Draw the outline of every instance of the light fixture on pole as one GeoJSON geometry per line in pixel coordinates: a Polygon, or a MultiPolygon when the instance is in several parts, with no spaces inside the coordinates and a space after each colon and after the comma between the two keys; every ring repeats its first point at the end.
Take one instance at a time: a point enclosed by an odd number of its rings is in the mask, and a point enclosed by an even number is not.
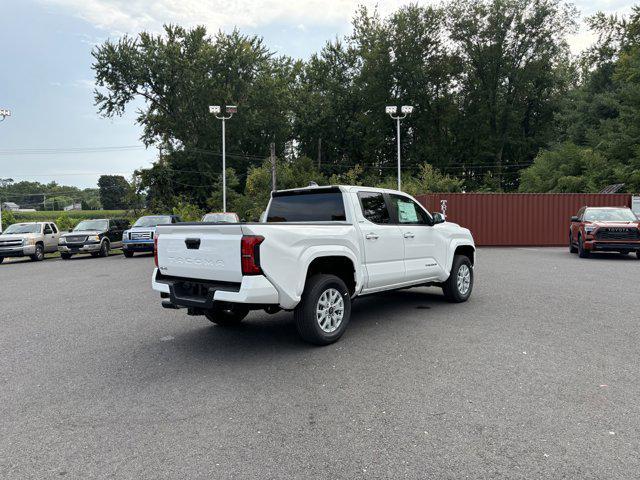
{"type": "Polygon", "coordinates": [[[385,106],[385,112],[390,115],[391,118],[397,121],[397,176],[398,190],[401,190],[401,152],[400,129],[400,121],[413,112],[413,106],[406,105],[401,107],[401,115],[397,115],[397,110],[398,110],[396,106],[385,106]]]}
{"type": "Polygon", "coordinates": [[[225,121],[232,118],[233,114],[237,113],[237,106],[233,106],[227,105],[225,108],[225,114],[222,114],[222,110],[221,106],[216,105],[214,106],[209,106],[209,112],[215,115],[216,118],[222,121],[222,158],[223,192],[223,212],[227,212],[226,205],[226,154],[225,125],[225,121]]]}
{"type": "Polygon", "coordinates": [[[10,117],[11,115],[11,111],[7,109],[0,109],[0,122],[4,121],[6,117],[10,117]]]}

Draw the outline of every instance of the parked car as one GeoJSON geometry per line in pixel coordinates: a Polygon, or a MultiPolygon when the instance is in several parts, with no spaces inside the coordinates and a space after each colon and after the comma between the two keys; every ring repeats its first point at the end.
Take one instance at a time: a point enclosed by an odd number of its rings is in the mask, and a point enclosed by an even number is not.
{"type": "Polygon", "coordinates": [[[125,219],[95,219],[81,221],[73,230],[72,232],[61,235],[58,248],[60,252],[62,259],[67,260],[76,254],[90,254],[95,257],[104,257],[108,256],[111,249],[122,247],[122,235],[124,230],[129,228],[129,222],[125,219]]]}
{"type": "Polygon", "coordinates": [[[135,252],[153,252],[154,246],[154,238],[157,226],[160,224],[173,224],[181,221],[179,216],[173,215],[153,215],[140,217],[129,230],[124,230],[122,238],[122,247],[125,258],[132,258],[135,252]]]}
{"type": "Polygon", "coordinates": [[[475,245],[469,230],[448,222],[439,213],[431,214],[412,197],[399,191],[351,186],[314,187],[274,192],[266,210],[266,223],[213,224],[191,223],[159,226],[156,238],[156,267],[151,286],[160,293],[166,308],[186,307],[190,315],[203,315],[218,325],[238,324],[250,310],[263,309],[270,313],[280,310],[293,310],[297,329],[303,340],[324,346],[339,339],[349,323],[352,299],[358,296],[396,289],[428,285],[441,287],[446,298],[453,302],[465,302],[472,293],[474,277],[475,245]]]}
{"type": "Polygon", "coordinates": [[[631,209],[622,207],[583,207],[571,219],[569,235],[569,248],[571,253],[578,253],[581,258],[588,257],[593,251],[612,251],[624,254],[634,252],[640,260],[640,221],[631,209]]]}
{"type": "Polygon", "coordinates": [[[44,259],[44,254],[57,251],[60,234],[59,230],[56,224],[52,222],[30,222],[26,223],[19,223],[11,225],[0,235],[0,263],[2,263],[6,257],[19,257],[28,256],[34,261],[40,261],[44,259]]]}
{"type": "Polygon", "coordinates": [[[223,223],[240,223],[240,218],[236,213],[228,212],[222,213],[224,212],[214,212],[212,213],[208,213],[203,216],[201,222],[223,223]]]}

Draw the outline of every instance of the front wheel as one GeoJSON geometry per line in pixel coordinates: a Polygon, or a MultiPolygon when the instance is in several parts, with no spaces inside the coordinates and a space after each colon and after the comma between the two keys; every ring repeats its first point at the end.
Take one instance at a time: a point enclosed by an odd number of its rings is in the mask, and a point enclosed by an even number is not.
{"type": "Polygon", "coordinates": [[[66,253],[61,253],[60,255],[63,260],[69,260],[72,256],[72,254],[66,253]]]}
{"type": "Polygon", "coordinates": [[[308,279],[300,302],[294,311],[294,318],[298,332],[302,339],[310,343],[318,345],[328,345],[338,340],[344,333],[350,320],[351,306],[351,298],[349,290],[343,280],[334,275],[318,274],[308,279]]]}
{"type": "Polygon", "coordinates": [[[42,261],[44,258],[44,249],[42,245],[38,244],[37,244],[35,249],[35,253],[32,255],[30,257],[32,261],[42,261]]]}
{"type": "Polygon", "coordinates": [[[573,241],[572,235],[570,232],[569,237],[569,252],[572,253],[577,253],[578,251],[578,250],[574,244],[573,241]]]}
{"type": "Polygon", "coordinates": [[[640,250],[636,251],[636,256],[639,261],[640,259],[640,250]]]}
{"type": "Polygon", "coordinates": [[[110,246],[108,241],[103,241],[101,245],[101,247],[98,253],[99,258],[100,257],[107,257],[109,254],[110,246]]]}
{"type": "Polygon", "coordinates": [[[205,317],[212,322],[220,326],[233,326],[238,324],[249,314],[249,309],[241,305],[235,304],[222,304],[216,303],[214,307],[205,313],[205,317]]]}
{"type": "Polygon", "coordinates": [[[3,263],[4,259],[4,257],[0,257],[0,264],[3,263]]]}
{"type": "Polygon", "coordinates": [[[465,302],[470,297],[473,287],[474,275],[473,266],[469,258],[463,255],[455,255],[449,277],[442,285],[443,292],[446,299],[451,302],[456,303],[465,302]]]}
{"type": "Polygon", "coordinates": [[[134,252],[133,251],[123,250],[123,255],[127,258],[132,258],[134,256],[134,252]]]}
{"type": "Polygon", "coordinates": [[[588,258],[590,255],[590,251],[586,250],[584,247],[584,243],[582,237],[583,236],[579,236],[578,241],[578,253],[580,258],[588,258]]]}

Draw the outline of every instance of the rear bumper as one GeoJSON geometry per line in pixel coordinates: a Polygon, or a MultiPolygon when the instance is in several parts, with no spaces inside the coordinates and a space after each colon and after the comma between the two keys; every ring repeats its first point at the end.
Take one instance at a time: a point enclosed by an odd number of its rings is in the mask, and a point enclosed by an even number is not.
{"type": "Polygon", "coordinates": [[[250,276],[244,276],[240,284],[228,284],[200,281],[175,277],[167,277],[162,275],[156,267],[152,276],[152,288],[156,291],[167,294],[174,305],[206,309],[211,307],[214,301],[259,305],[279,305],[278,292],[268,279],[262,275],[250,276]],[[196,286],[197,294],[193,294],[190,288],[184,288],[196,286]]]}
{"type": "Polygon", "coordinates": [[[27,245],[29,246],[9,247],[0,247],[0,257],[20,257],[27,256],[35,254],[35,245],[27,245]]]}
{"type": "Polygon", "coordinates": [[[600,241],[594,240],[590,241],[588,240],[584,242],[585,250],[594,251],[614,251],[627,250],[631,251],[640,250],[640,242],[636,241],[628,242],[630,241],[600,241]]]}

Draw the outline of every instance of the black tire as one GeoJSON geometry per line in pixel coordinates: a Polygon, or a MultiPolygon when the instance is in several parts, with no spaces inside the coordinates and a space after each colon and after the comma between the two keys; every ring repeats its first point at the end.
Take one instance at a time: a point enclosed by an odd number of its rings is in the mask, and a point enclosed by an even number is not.
{"type": "Polygon", "coordinates": [[[109,242],[106,240],[102,242],[101,247],[97,255],[97,256],[101,257],[105,257],[109,256],[110,246],[109,242]]]}
{"type": "Polygon", "coordinates": [[[134,252],[126,250],[123,250],[123,253],[124,257],[128,258],[132,258],[134,256],[134,252]]]}
{"type": "Polygon", "coordinates": [[[36,244],[35,254],[31,255],[30,257],[32,261],[40,261],[44,260],[44,248],[42,244],[36,244]]]}
{"type": "Polygon", "coordinates": [[[574,254],[577,253],[578,253],[578,251],[577,247],[573,244],[573,240],[571,232],[569,234],[569,252],[574,254]]]}
{"type": "MultiPolygon", "coordinates": [[[[337,276],[325,274],[317,274],[308,279],[300,302],[293,312],[297,330],[301,338],[307,342],[317,345],[327,345],[335,342],[342,336],[346,329],[350,320],[351,306],[351,295],[344,281],[337,276]],[[322,294],[331,295],[334,291],[338,293],[342,301],[342,318],[337,322],[339,307],[331,306],[327,315],[337,315],[328,320],[325,316],[325,322],[336,322],[335,326],[327,325],[324,330],[320,324],[321,320],[317,319],[317,310],[322,294]],[[334,331],[325,331],[335,327],[334,331]]],[[[335,296],[335,303],[340,303],[335,296]]]]}
{"type": "Polygon", "coordinates": [[[636,256],[639,261],[640,259],[640,250],[636,251],[636,256]]]}
{"type": "Polygon", "coordinates": [[[0,257],[0,264],[3,263],[4,259],[4,257],[0,257]]]}
{"type": "Polygon", "coordinates": [[[215,303],[213,308],[209,311],[205,313],[205,317],[212,322],[220,326],[232,326],[237,325],[246,317],[249,312],[249,309],[239,304],[225,304],[215,303]]]}
{"type": "Polygon", "coordinates": [[[473,266],[469,258],[463,255],[455,255],[449,277],[442,285],[444,295],[448,302],[459,303],[467,301],[473,291],[474,275],[473,266]],[[465,265],[468,272],[468,282],[458,282],[458,275],[465,265]]]}
{"type": "Polygon", "coordinates": [[[588,258],[590,255],[590,251],[584,249],[584,245],[583,242],[582,237],[583,236],[579,235],[578,240],[578,254],[580,258],[588,258]]]}
{"type": "Polygon", "coordinates": [[[60,255],[63,260],[67,260],[71,259],[72,255],[73,254],[65,253],[61,253],[60,255]]]}

